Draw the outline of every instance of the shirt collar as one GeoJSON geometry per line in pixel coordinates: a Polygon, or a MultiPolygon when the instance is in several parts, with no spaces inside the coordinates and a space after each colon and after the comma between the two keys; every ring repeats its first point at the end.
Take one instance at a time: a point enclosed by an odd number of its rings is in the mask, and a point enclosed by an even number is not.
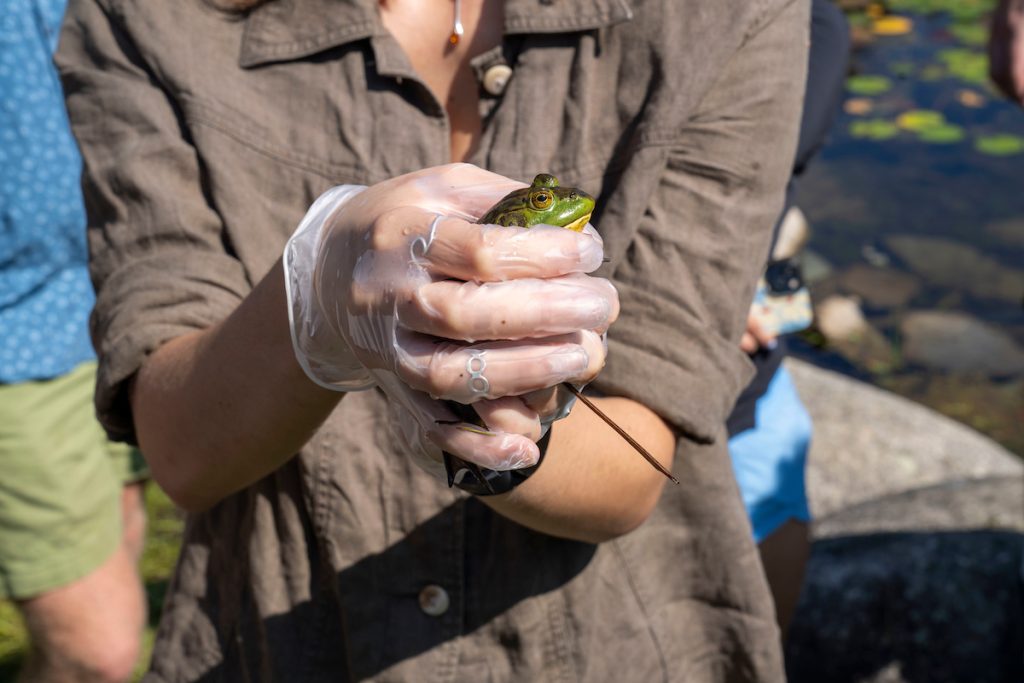
{"type": "MultiPolygon", "coordinates": [[[[244,68],[272,62],[302,58],[383,32],[377,9],[377,0],[273,0],[255,8],[246,16],[240,51],[239,63],[244,68]]],[[[632,16],[629,0],[506,0],[505,19],[505,34],[574,32],[597,29],[629,20],[632,16]]]]}

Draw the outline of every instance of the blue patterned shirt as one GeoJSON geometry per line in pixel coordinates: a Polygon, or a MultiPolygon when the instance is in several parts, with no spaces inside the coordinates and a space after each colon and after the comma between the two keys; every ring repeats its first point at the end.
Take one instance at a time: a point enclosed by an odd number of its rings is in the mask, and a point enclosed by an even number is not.
{"type": "Polygon", "coordinates": [[[79,182],[81,159],[69,129],[60,83],[52,61],[66,0],[4,0],[0,21],[0,231],[0,384],[59,376],[94,356],[86,324],[95,297],[88,277],[84,227],[86,222],[79,182]]]}

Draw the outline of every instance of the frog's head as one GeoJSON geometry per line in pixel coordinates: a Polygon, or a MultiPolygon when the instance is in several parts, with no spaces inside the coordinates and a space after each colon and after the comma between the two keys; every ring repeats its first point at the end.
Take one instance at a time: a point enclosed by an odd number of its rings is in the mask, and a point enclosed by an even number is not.
{"type": "Polygon", "coordinates": [[[549,174],[538,174],[530,186],[510,193],[490,209],[478,222],[484,224],[494,224],[528,228],[538,224],[544,224],[567,228],[578,232],[582,230],[590,218],[595,206],[595,199],[580,189],[568,187],[560,187],[557,179],[549,174]]]}

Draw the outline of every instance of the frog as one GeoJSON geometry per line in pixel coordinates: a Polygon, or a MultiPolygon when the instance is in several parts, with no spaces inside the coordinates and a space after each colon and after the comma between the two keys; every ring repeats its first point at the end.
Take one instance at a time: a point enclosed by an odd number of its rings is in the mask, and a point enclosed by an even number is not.
{"type": "MultiPolygon", "coordinates": [[[[575,187],[561,187],[557,178],[547,172],[536,175],[530,186],[509,193],[488,210],[476,223],[528,229],[542,224],[582,232],[592,215],[597,203],[592,196],[575,187]]],[[[540,463],[524,470],[508,472],[494,472],[443,450],[443,460],[450,488],[458,481],[461,487],[478,495],[492,495],[506,490],[510,483],[504,479],[524,480],[540,463]],[[494,488],[501,481],[501,490],[494,488]]],[[[657,470],[676,484],[681,483],[641,445],[569,382],[560,385],[571,393],[611,427],[657,470]]],[[[452,401],[445,401],[458,419],[437,423],[458,425],[460,429],[483,435],[494,435],[471,406],[452,401]]]]}
{"type": "Polygon", "coordinates": [[[493,224],[509,227],[531,228],[536,225],[543,224],[581,232],[590,219],[596,204],[593,197],[580,189],[573,187],[561,187],[557,178],[547,172],[536,175],[530,186],[509,193],[488,210],[476,223],[483,224],[493,224]]]}

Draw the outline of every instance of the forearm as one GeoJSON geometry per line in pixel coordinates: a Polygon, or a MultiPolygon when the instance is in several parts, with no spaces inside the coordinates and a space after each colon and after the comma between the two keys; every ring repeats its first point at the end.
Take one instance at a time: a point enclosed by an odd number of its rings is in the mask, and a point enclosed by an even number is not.
{"type": "MultiPolygon", "coordinates": [[[[656,504],[666,480],[609,427],[581,403],[577,405],[567,419],[555,423],[545,461],[533,476],[512,492],[498,496],[481,497],[482,501],[500,514],[535,530],[553,535],[589,542],[601,542],[629,532],[645,520],[656,504]]],[[[676,443],[676,435],[662,419],[642,404],[623,398],[594,399],[601,409],[645,446],[664,465],[670,469],[676,443]]]]}
{"type": "Polygon", "coordinates": [[[191,510],[202,510],[273,471],[296,453],[330,413],[343,394],[323,389],[309,380],[295,359],[290,337],[282,268],[279,262],[229,317],[213,327],[172,340],[153,353],[142,366],[133,384],[131,398],[137,436],[155,479],[179,505],[191,510]]]}

